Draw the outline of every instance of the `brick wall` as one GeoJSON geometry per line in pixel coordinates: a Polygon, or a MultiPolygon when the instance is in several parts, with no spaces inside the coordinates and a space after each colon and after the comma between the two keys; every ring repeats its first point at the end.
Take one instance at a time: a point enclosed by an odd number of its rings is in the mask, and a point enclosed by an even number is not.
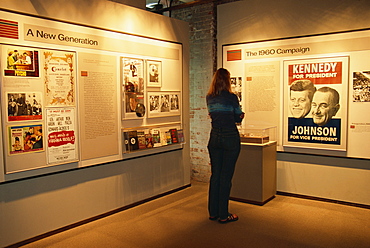
{"type": "Polygon", "coordinates": [[[205,1],[205,3],[191,6],[171,11],[171,17],[185,21],[189,23],[190,29],[190,83],[189,87],[190,91],[190,148],[191,173],[192,179],[199,181],[208,182],[210,175],[210,164],[207,146],[210,129],[211,128],[207,110],[205,97],[207,93],[213,74],[217,68],[217,42],[216,38],[217,26],[217,5],[229,2],[234,2],[234,0],[222,1],[205,1]]]}

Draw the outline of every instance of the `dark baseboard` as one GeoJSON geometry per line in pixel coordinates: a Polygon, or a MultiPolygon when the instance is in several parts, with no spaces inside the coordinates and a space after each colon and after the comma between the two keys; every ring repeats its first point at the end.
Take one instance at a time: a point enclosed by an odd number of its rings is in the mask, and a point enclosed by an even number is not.
{"type": "Polygon", "coordinates": [[[262,206],[274,198],[276,197],[274,196],[271,197],[266,200],[262,202],[249,200],[240,198],[232,197],[230,197],[230,200],[238,201],[239,202],[248,203],[250,204],[262,206]]]}
{"type": "Polygon", "coordinates": [[[281,195],[291,197],[301,198],[306,199],[320,201],[333,203],[350,206],[357,207],[361,208],[370,209],[370,205],[361,204],[349,202],[342,201],[330,199],[317,197],[310,196],[297,194],[278,191],[277,191],[276,195],[281,195]]]}
{"type": "Polygon", "coordinates": [[[137,206],[151,201],[182,190],[191,186],[191,184],[188,184],[183,186],[167,192],[148,198],[132,204],[118,208],[114,210],[95,216],[75,223],[62,227],[34,237],[24,240],[8,246],[4,247],[5,248],[15,248],[20,247],[25,245],[45,238],[54,235],[68,230],[88,223],[114,214],[123,211],[137,206]]]}

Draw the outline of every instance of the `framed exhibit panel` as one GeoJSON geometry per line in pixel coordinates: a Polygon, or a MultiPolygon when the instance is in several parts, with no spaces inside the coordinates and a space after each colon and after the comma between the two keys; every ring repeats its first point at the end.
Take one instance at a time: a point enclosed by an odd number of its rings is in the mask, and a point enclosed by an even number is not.
{"type": "Polygon", "coordinates": [[[363,158],[370,158],[370,150],[365,140],[370,140],[370,116],[365,114],[370,111],[368,86],[370,62],[367,58],[370,54],[370,44],[368,40],[370,29],[324,34],[305,37],[298,37],[234,44],[227,44],[222,47],[222,66],[230,70],[234,92],[239,95],[241,106],[246,115],[244,125],[269,125],[277,127],[278,150],[292,152],[363,158]]]}
{"type": "Polygon", "coordinates": [[[182,126],[181,100],[183,85],[183,67],[182,44],[93,27],[14,13],[7,11],[0,11],[6,30],[0,34],[1,82],[0,86],[1,100],[1,144],[4,166],[0,180],[10,180],[56,172],[121,160],[125,158],[153,154],[182,148],[183,142],[175,142],[183,139],[182,126]],[[124,133],[135,130],[147,140],[146,149],[132,153],[125,149],[124,133]],[[155,94],[162,98],[160,111],[149,110],[149,97],[155,94]],[[163,135],[168,131],[170,135],[172,130],[171,147],[163,135]],[[160,133],[163,137],[160,144],[160,133]]]}
{"type": "Polygon", "coordinates": [[[123,119],[130,119],[140,117],[144,117],[145,113],[144,93],[145,89],[144,78],[144,59],[126,58],[121,58],[122,89],[123,93],[122,99],[123,119]]]}
{"type": "MultiPolygon", "coordinates": [[[[139,156],[143,156],[182,148],[185,143],[183,129],[182,100],[182,92],[183,86],[181,78],[182,78],[182,49],[180,44],[170,43],[162,44],[164,50],[161,56],[146,56],[124,57],[123,60],[136,60],[139,65],[138,68],[143,64],[144,74],[143,80],[137,81],[142,83],[135,84],[126,83],[128,78],[122,80],[122,102],[124,107],[122,115],[121,137],[122,141],[122,153],[123,159],[128,159],[139,156]],[[176,54],[172,53],[176,50],[176,54]]],[[[122,70],[122,75],[129,74],[130,70],[128,66],[121,66],[122,70]]]]}
{"type": "Polygon", "coordinates": [[[10,45],[1,45],[2,65],[1,105],[7,107],[2,112],[2,120],[4,128],[2,132],[4,147],[5,174],[11,174],[32,171],[38,169],[51,167],[62,164],[68,164],[79,161],[78,142],[77,114],[75,101],[76,95],[76,52],[73,51],[10,45]]]}

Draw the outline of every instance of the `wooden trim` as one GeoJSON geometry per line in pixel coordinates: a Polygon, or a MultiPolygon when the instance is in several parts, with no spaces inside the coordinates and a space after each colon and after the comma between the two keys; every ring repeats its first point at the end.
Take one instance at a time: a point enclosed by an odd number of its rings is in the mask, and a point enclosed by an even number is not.
{"type": "Polygon", "coordinates": [[[320,201],[338,204],[356,207],[368,209],[370,209],[370,205],[354,203],[350,202],[336,200],[318,197],[303,195],[285,192],[277,191],[277,195],[300,198],[304,199],[320,201]]]}
{"type": "Polygon", "coordinates": [[[268,202],[275,198],[275,196],[273,196],[271,197],[266,200],[262,202],[255,201],[239,198],[234,197],[230,197],[230,200],[232,200],[240,202],[248,203],[250,204],[262,206],[268,202]]]}

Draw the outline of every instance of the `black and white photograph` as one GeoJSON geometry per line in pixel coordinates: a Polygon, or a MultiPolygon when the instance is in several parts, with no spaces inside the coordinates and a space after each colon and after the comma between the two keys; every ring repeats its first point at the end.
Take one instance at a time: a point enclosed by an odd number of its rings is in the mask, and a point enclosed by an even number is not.
{"type": "Polygon", "coordinates": [[[160,99],[160,112],[163,113],[170,112],[170,95],[168,94],[161,94],[160,99]]]}
{"type": "Polygon", "coordinates": [[[370,102],[370,71],[365,71],[361,72],[354,72],[353,75],[353,102],[370,102]]]}
{"type": "Polygon", "coordinates": [[[42,96],[41,92],[6,92],[8,104],[7,108],[8,122],[18,121],[37,120],[42,120],[42,96]]]}
{"type": "Polygon", "coordinates": [[[148,60],[147,63],[147,76],[148,80],[147,85],[149,87],[160,87],[162,86],[161,77],[162,64],[161,61],[156,61],[148,60]]]}
{"type": "Polygon", "coordinates": [[[179,95],[177,94],[171,94],[170,97],[170,111],[178,111],[179,109],[179,95]]]}
{"type": "Polygon", "coordinates": [[[151,95],[150,94],[149,101],[150,111],[153,112],[159,112],[159,108],[160,104],[159,105],[160,96],[158,95],[153,95],[155,94],[151,95]]]}
{"type": "Polygon", "coordinates": [[[232,77],[230,78],[231,80],[231,89],[233,93],[237,95],[239,102],[243,101],[242,100],[242,77],[232,77]]]}

